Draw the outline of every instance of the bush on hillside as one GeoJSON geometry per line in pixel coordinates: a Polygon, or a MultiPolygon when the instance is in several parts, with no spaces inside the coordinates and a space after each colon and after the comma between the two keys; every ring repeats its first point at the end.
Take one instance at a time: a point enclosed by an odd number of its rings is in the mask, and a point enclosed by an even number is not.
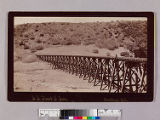
{"type": "Polygon", "coordinates": [[[35,41],[38,43],[42,43],[43,42],[39,39],[35,41]]]}
{"type": "Polygon", "coordinates": [[[84,41],[84,45],[88,45],[93,44],[95,43],[94,39],[85,39],[84,41]]]}
{"type": "Polygon", "coordinates": [[[111,39],[110,38],[106,39],[102,40],[102,39],[97,41],[96,44],[97,47],[102,48],[106,48],[110,50],[113,50],[118,48],[118,44],[116,42],[113,38],[111,39]]]}
{"type": "Polygon", "coordinates": [[[72,45],[72,41],[69,39],[67,40],[61,40],[60,43],[62,45],[72,45]]]}
{"type": "Polygon", "coordinates": [[[81,41],[74,39],[72,41],[73,46],[74,45],[80,45],[81,43],[81,41]]]}
{"type": "MultiPolygon", "coordinates": [[[[82,44],[86,45],[95,44],[97,47],[102,48],[106,48],[112,50],[116,49],[119,46],[124,47],[130,50],[130,51],[134,51],[135,46],[136,46],[144,52],[147,50],[147,21],[118,21],[112,22],[114,21],[110,22],[106,22],[84,23],[60,23],[56,22],[48,23],[34,23],[19,25],[15,26],[14,31],[14,41],[15,39],[14,45],[15,43],[17,47],[24,45],[28,40],[28,42],[33,41],[35,40],[38,44],[42,43],[46,45],[42,47],[46,47],[50,45],[73,45],[71,44],[77,45],[82,44]],[[125,40],[126,38],[128,39],[129,37],[129,40],[125,40]],[[46,40],[46,43],[42,42],[46,40]]],[[[28,49],[27,46],[26,49],[28,49]]]]}
{"type": "Polygon", "coordinates": [[[32,37],[29,39],[34,40],[35,40],[35,37],[32,37]]]}
{"type": "Polygon", "coordinates": [[[38,50],[43,50],[44,48],[42,44],[36,44],[35,49],[38,50]]]}
{"type": "Polygon", "coordinates": [[[30,48],[31,53],[35,53],[37,50],[34,48],[30,48]]]}
{"type": "Polygon", "coordinates": [[[123,43],[125,46],[125,48],[131,51],[133,51],[133,50],[135,46],[133,45],[135,45],[132,38],[126,37],[125,37],[123,41],[123,43]]]}
{"type": "Polygon", "coordinates": [[[24,49],[29,49],[29,44],[25,43],[24,45],[24,49]]]}

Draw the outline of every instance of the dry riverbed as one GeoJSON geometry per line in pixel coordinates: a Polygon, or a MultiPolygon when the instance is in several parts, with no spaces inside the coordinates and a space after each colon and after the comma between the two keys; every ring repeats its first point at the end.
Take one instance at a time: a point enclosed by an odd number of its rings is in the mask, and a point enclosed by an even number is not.
{"type": "MultiPolygon", "coordinates": [[[[93,83],[88,83],[88,81],[78,77],[78,76],[70,74],[61,70],[56,70],[52,69],[50,65],[47,63],[38,61],[37,59],[31,57],[33,56],[27,51],[25,55],[23,55],[22,60],[16,60],[14,63],[14,91],[19,92],[107,92],[107,90],[103,91],[100,91],[100,86],[93,86],[93,83]]],[[[116,56],[117,53],[118,57],[121,51],[127,51],[123,48],[120,48],[113,51],[112,51],[105,49],[101,49],[97,48],[93,45],[83,46],[82,45],[78,46],[75,45],[65,46],[60,45],[58,46],[51,47],[37,52],[34,54],[47,54],[56,55],[54,54],[61,55],[83,55],[102,56],[106,56],[106,53],[111,55],[112,56],[116,56]],[[93,49],[98,49],[98,53],[92,53],[93,49]]]]}

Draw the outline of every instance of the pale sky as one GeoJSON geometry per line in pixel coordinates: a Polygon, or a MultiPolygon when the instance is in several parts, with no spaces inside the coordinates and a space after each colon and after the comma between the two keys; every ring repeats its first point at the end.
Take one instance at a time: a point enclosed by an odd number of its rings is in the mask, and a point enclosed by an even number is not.
{"type": "Polygon", "coordinates": [[[147,19],[147,17],[14,17],[14,25],[16,25],[28,23],[38,23],[53,22],[67,22],[78,23],[82,22],[80,23],[91,22],[98,22],[96,21],[103,22],[107,22],[120,20],[129,21],[136,21],[134,20],[138,21],[136,20],[146,21],[147,19]]]}

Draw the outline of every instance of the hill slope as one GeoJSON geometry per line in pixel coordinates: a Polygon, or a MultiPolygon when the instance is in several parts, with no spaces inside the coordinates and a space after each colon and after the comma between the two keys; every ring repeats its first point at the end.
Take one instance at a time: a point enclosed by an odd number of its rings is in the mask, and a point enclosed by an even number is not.
{"type": "Polygon", "coordinates": [[[105,48],[111,50],[113,50],[119,47],[123,47],[136,54],[135,56],[138,57],[146,57],[147,55],[147,22],[145,21],[118,21],[114,22],[107,22],[85,23],[61,23],[57,22],[47,23],[34,23],[26,24],[15,26],[14,31],[14,41],[15,48],[18,48],[29,49],[32,51],[42,50],[42,49],[55,45],[88,45],[93,44],[97,46],[99,48],[105,48]],[[138,52],[136,51],[140,51],[139,54],[137,54],[138,52]],[[25,47],[20,47],[23,45],[25,47]]]}

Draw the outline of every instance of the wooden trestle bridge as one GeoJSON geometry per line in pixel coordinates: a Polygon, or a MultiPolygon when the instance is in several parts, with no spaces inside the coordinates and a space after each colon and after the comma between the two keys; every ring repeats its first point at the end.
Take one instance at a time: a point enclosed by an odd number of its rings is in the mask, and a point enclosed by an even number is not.
{"type": "Polygon", "coordinates": [[[50,63],[51,66],[52,64],[52,69],[59,69],[68,72],[68,73],[77,75],[80,79],[81,77],[85,80],[89,80],[87,81],[95,86],[100,86],[100,90],[108,90],[108,92],[113,93],[113,92],[120,93],[143,93],[147,92],[147,59],[145,58],[133,58],[105,57],[89,56],[61,55],[37,55],[38,58],[43,61],[46,62],[50,63]]]}

